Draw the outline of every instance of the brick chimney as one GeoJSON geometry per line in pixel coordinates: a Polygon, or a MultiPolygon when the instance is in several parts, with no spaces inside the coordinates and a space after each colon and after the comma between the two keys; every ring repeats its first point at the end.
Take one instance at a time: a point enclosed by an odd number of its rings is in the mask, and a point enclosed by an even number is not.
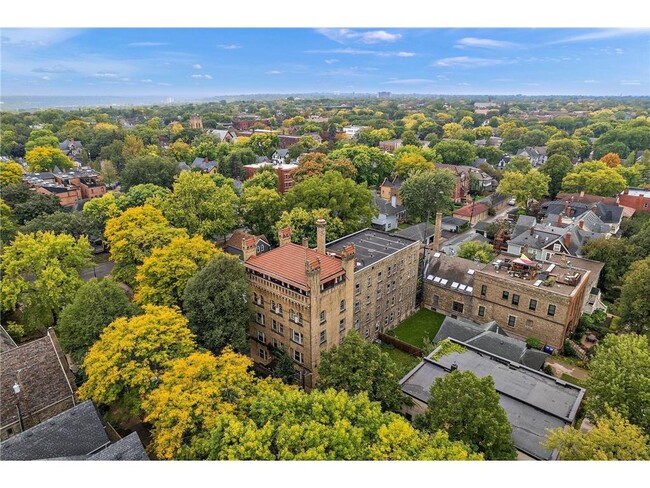
{"type": "Polygon", "coordinates": [[[580,220],[579,223],[579,228],[582,229],[584,228],[584,220],[580,220]]]}
{"type": "MultiPolygon", "coordinates": [[[[441,231],[442,219],[442,212],[437,212],[436,217],[434,231],[433,251],[438,252],[440,244],[441,231]]],[[[425,228],[425,234],[426,232],[426,226],[425,228]]]]}
{"type": "Polygon", "coordinates": [[[317,247],[316,249],[319,254],[325,254],[326,242],[326,221],[323,219],[319,219],[316,221],[317,231],[317,247]]]}
{"type": "Polygon", "coordinates": [[[558,216],[556,224],[557,227],[561,227],[562,223],[562,215],[561,212],[558,216]]]}
{"type": "Polygon", "coordinates": [[[280,229],[278,233],[279,246],[281,247],[291,242],[291,228],[289,227],[285,227],[287,228],[280,229]]]}
{"type": "Polygon", "coordinates": [[[302,240],[302,246],[306,248],[310,247],[309,246],[309,239],[307,237],[303,237],[302,240]]]}
{"type": "Polygon", "coordinates": [[[243,259],[245,263],[249,258],[256,256],[256,241],[254,236],[250,236],[242,238],[242,249],[243,259]]]}
{"type": "Polygon", "coordinates": [[[532,226],[530,228],[530,234],[531,236],[535,234],[534,233],[535,228],[536,227],[532,226]]]}
{"type": "Polygon", "coordinates": [[[564,235],[564,245],[567,250],[568,250],[571,242],[571,234],[572,233],[568,232],[564,235]]]}

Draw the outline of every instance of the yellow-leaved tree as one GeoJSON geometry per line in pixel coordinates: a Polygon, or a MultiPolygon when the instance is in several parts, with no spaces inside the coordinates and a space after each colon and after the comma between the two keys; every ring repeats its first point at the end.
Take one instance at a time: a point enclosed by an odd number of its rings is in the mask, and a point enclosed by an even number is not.
{"type": "Polygon", "coordinates": [[[13,161],[0,161],[0,187],[4,187],[17,184],[22,181],[23,170],[21,166],[17,163],[13,161]]]}

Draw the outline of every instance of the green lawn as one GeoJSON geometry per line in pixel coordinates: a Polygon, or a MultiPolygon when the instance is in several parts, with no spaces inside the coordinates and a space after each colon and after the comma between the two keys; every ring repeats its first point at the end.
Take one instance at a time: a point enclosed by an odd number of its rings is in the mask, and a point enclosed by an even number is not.
{"type": "Polygon", "coordinates": [[[586,388],[584,382],[570,375],[566,374],[562,374],[562,375],[560,379],[566,382],[571,383],[577,386],[584,388],[586,388]]]}
{"type": "Polygon", "coordinates": [[[437,333],[445,317],[444,315],[426,309],[422,309],[402,322],[394,329],[388,332],[388,334],[417,347],[424,348],[424,340],[426,336],[431,341],[437,333]]]}
{"type": "Polygon", "coordinates": [[[402,370],[402,375],[404,375],[419,363],[421,359],[411,355],[396,348],[391,345],[387,344],[381,344],[381,348],[384,352],[388,353],[391,358],[402,370]]]}

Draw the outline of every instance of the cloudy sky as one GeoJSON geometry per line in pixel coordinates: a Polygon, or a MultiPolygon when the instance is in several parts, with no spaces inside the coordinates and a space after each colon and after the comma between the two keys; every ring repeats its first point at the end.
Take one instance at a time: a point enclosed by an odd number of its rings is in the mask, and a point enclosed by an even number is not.
{"type": "Polygon", "coordinates": [[[458,29],[385,28],[247,29],[211,28],[80,28],[76,29],[2,29],[1,87],[3,95],[150,95],[194,97],[257,93],[365,92],[390,91],[394,93],[576,95],[650,95],[650,29],[486,28],[458,29]]]}

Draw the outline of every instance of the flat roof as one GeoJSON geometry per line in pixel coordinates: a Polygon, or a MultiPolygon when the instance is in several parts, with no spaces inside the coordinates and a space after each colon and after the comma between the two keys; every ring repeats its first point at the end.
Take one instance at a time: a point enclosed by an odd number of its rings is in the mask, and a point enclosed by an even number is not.
{"type": "Polygon", "coordinates": [[[355,272],[373,264],[380,260],[404,249],[418,242],[419,247],[419,241],[406,237],[387,233],[367,228],[334,241],[327,244],[326,250],[330,252],[338,253],[342,252],[343,248],[351,244],[355,245],[356,261],[355,272]]]}
{"type": "Polygon", "coordinates": [[[480,378],[491,376],[500,397],[500,404],[504,409],[512,428],[512,438],[517,449],[537,459],[557,459],[557,452],[545,448],[541,444],[546,438],[547,430],[572,424],[585,392],[582,388],[471,346],[449,339],[467,348],[463,353],[454,352],[444,356],[437,360],[432,359],[433,353],[407,374],[400,382],[403,392],[427,404],[430,397],[430,389],[435,379],[449,373],[453,364],[457,365],[458,371],[471,371],[480,378]]]}
{"type": "MultiPolygon", "coordinates": [[[[650,198],[650,189],[634,188],[628,188],[627,193],[628,195],[633,196],[642,196],[648,198],[650,198]]],[[[621,193],[625,195],[625,192],[621,193]]]]}
{"type": "Polygon", "coordinates": [[[444,288],[448,288],[460,293],[472,295],[475,273],[488,265],[468,259],[437,252],[430,255],[430,260],[429,264],[425,269],[424,280],[428,283],[444,288]]]}

